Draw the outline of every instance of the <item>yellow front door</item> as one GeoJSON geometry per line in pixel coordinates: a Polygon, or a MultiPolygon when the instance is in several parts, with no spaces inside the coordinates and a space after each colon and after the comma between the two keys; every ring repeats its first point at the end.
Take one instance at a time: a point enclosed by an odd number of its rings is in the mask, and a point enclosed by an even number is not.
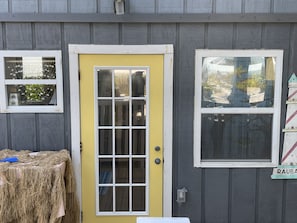
{"type": "Polygon", "coordinates": [[[163,186],[163,72],[163,55],[79,55],[80,77],[80,94],[82,158],[82,214],[84,223],[135,223],[137,216],[163,216],[162,190],[163,186]]]}

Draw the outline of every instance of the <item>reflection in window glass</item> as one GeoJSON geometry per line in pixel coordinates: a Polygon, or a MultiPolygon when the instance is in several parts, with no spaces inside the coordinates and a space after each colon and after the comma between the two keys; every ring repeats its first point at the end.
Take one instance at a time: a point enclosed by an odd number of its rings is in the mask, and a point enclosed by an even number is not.
{"type": "Polygon", "coordinates": [[[5,57],[5,78],[8,79],[55,79],[56,77],[56,73],[55,58],[49,57],[5,57]]]}
{"type": "Polygon", "coordinates": [[[57,105],[56,85],[31,84],[27,85],[7,85],[7,95],[8,105],[10,106],[35,105],[57,105]]]}
{"type": "Polygon", "coordinates": [[[135,97],[144,97],[146,94],[146,71],[144,70],[138,70],[134,71],[131,72],[133,72],[132,77],[132,96],[135,97]]]}
{"type": "Polygon", "coordinates": [[[114,71],[115,79],[115,96],[118,97],[122,97],[129,96],[129,74],[130,74],[129,70],[116,70],[114,71]]]}
{"type": "Polygon", "coordinates": [[[275,64],[275,57],[207,57],[203,59],[202,72],[202,107],[272,107],[274,102],[273,100],[274,96],[275,64]]]}

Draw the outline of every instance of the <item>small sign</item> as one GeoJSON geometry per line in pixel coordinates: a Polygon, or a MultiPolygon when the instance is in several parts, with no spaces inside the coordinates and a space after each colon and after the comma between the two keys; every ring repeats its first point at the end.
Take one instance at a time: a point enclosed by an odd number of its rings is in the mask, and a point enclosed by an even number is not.
{"type": "Polygon", "coordinates": [[[271,176],[272,179],[297,179],[297,166],[287,166],[281,165],[276,168],[273,169],[273,174],[271,176]]]}

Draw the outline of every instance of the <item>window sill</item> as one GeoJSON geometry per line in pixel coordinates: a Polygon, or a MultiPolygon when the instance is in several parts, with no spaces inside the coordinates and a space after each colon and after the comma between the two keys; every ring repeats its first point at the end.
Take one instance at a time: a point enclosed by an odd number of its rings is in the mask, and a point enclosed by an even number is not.
{"type": "Polygon", "coordinates": [[[202,161],[199,163],[195,163],[194,166],[198,168],[271,168],[279,166],[277,162],[274,163],[269,160],[249,161],[224,161],[222,160],[218,161],[212,160],[214,161],[202,161]]]}

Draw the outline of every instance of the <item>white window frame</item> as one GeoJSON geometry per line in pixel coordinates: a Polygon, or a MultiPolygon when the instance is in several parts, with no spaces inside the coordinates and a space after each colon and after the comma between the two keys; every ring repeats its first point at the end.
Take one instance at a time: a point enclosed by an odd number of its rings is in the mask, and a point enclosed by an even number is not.
{"type": "Polygon", "coordinates": [[[280,127],[281,98],[283,55],[283,50],[214,50],[196,49],[195,54],[195,82],[194,113],[194,166],[203,168],[210,167],[216,168],[217,167],[225,168],[258,167],[274,167],[278,165],[279,159],[279,149],[280,127]],[[243,57],[276,57],[275,77],[274,100],[274,106],[270,108],[225,108],[203,108],[201,107],[202,85],[201,87],[202,79],[202,63],[204,57],[215,57],[218,56],[243,57]],[[201,157],[201,118],[202,114],[208,114],[206,113],[213,114],[213,113],[220,114],[220,113],[227,114],[273,114],[272,137],[271,160],[234,160],[230,159],[224,160],[220,159],[208,160],[203,161],[201,157]]]}
{"type": "Polygon", "coordinates": [[[45,51],[37,50],[26,51],[10,50],[5,51],[0,51],[0,113],[63,113],[63,88],[62,65],[62,58],[61,51],[57,51],[53,50],[49,51],[43,50],[45,51]],[[56,79],[45,79],[41,80],[35,79],[30,80],[18,79],[13,79],[9,80],[5,79],[5,65],[4,58],[6,57],[54,57],[56,64],[56,79]],[[7,98],[7,85],[13,85],[15,84],[52,84],[56,85],[57,105],[35,105],[13,106],[9,106],[7,98]]]}

